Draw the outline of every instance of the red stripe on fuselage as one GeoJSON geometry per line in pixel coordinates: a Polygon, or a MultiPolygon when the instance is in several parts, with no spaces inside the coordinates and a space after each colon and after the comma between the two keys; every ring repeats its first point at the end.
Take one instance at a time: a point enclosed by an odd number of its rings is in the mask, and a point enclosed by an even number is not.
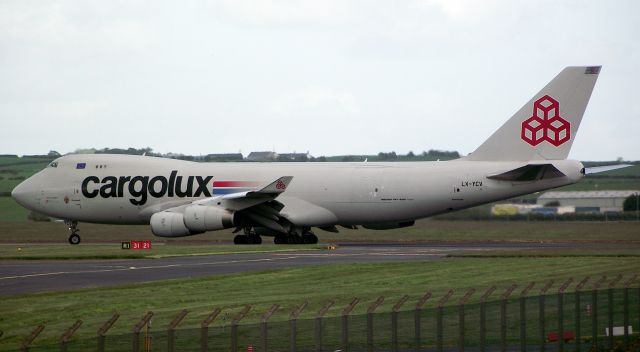
{"type": "Polygon", "coordinates": [[[214,188],[221,187],[246,187],[248,188],[258,186],[258,183],[250,181],[215,181],[213,182],[213,186],[214,188]]]}

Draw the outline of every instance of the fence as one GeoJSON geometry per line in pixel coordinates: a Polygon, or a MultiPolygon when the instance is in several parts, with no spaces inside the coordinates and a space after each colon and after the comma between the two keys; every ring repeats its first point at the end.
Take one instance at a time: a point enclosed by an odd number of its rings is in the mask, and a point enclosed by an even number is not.
{"type": "Polygon", "coordinates": [[[40,325],[24,341],[22,350],[39,351],[246,351],[399,351],[584,351],[640,351],[640,288],[631,286],[636,276],[623,282],[620,275],[611,281],[604,277],[597,280],[586,278],[579,282],[570,279],[561,284],[557,291],[550,293],[553,281],[537,286],[533,283],[520,287],[513,285],[500,292],[494,287],[478,292],[474,289],[466,290],[461,299],[453,300],[453,289],[440,297],[434,297],[429,291],[413,303],[406,295],[395,303],[391,312],[377,313],[376,311],[386,298],[380,297],[366,307],[366,314],[356,315],[350,313],[361,303],[357,297],[341,310],[341,316],[325,316],[335,302],[328,302],[310,319],[297,319],[307,306],[305,301],[291,312],[287,321],[270,322],[270,317],[281,308],[275,305],[263,314],[259,323],[241,324],[252,308],[248,305],[225,326],[212,326],[222,309],[216,308],[202,321],[198,329],[178,329],[188,312],[183,309],[164,329],[152,330],[150,324],[153,313],[149,312],[133,327],[132,333],[124,335],[109,335],[108,331],[118,320],[117,313],[98,330],[96,339],[74,339],[73,334],[83,324],[79,320],[65,332],[57,345],[31,345],[45,326],[40,325]],[[500,294],[499,300],[488,300],[494,294],[500,294]],[[435,307],[423,308],[429,302],[436,302],[435,307]],[[467,302],[475,298],[475,303],[467,302]]]}

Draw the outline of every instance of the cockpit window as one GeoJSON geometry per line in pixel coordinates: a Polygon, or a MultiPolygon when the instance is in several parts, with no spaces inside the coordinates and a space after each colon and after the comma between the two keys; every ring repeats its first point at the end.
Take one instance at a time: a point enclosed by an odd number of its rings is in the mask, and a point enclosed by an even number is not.
{"type": "Polygon", "coordinates": [[[50,167],[57,168],[58,164],[58,162],[54,161],[55,162],[51,162],[48,166],[50,167]]]}

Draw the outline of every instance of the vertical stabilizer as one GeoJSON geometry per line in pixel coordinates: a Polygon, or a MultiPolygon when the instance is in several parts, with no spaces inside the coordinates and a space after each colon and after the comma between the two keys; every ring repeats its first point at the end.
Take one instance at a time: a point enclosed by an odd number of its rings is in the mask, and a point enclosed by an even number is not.
{"type": "Polygon", "coordinates": [[[464,160],[493,161],[503,161],[556,160],[566,159],[568,155],[600,71],[601,66],[566,67],[549,83],[528,102],[488,139],[471,154],[467,156],[464,160]]]}

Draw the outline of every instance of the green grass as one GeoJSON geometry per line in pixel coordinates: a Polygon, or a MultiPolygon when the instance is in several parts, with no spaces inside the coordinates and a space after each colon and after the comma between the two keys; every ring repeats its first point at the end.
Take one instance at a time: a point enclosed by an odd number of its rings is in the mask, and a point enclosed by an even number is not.
{"type": "Polygon", "coordinates": [[[27,218],[29,211],[18,204],[10,197],[0,197],[0,222],[21,222],[24,224],[27,220],[27,218]]]}
{"type": "Polygon", "coordinates": [[[196,256],[220,254],[243,253],[283,252],[296,250],[318,250],[323,247],[316,245],[286,246],[268,245],[246,245],[242,246],[230,245],[182,245],[157,243],[149,250],[122,250],[120,242],[110,244],[85,244],[78,246],[72,246],[68,244],[28,244],[24,245],[0,244],[0,260],[47,260],[56,259],[60,260],[73,259],[152,259],[176,256],[196,256]]]}
{"type": "MultiPolygon", "coordinates": [[[[635,258],[587,257],[570,258],[556,257],[552,258],[455,258],[432,262],[414,262],[408,263],[329,265],[192,279],[172,280],[113,288],[86,289],[66,292],[2,297],[0,304],[0,329],[5,330],[0,346],[13,347],[40,322],[47,326],[38,342],[55,342],[61,333],[78,318],[85,322],[76,335],[80,338],[93,337],[98,327],[116,311],[123,315],[109,334],[127,333],[147,310],[154,311],[154,326],[162,330],[183,307],[190,312],[180,328],[194,328],[216,306],[224,309],[219,322],[228,322],[246,303],[254,306],[245,322],[255,322],[273,304],[279,304],[281,308],[271,321],[285,320],[291,310],[306,299],[310,304],[301,317],[310,318],[328,299],[337,302],[328,314],[335,316],[354,296],[362,299],[353,314],[363,314],[367,306],[379,296],[385,296],[386,300],[378,311],[389,311],[394,303],[404,294],[410,295],[409,306],[427,291],[433,292],[434,297],[427,306],[432,306],[448,289],[453,288],[456,293],[449,302],[456,302],[468,288],[474,287],[481,291],[494,284],[498,286],[494,299],[510,284],[515,283],[522,287],[531,281],[541,283],[553,278],[556,283],[554,290],[567,278],[595,277],[606,274],[612,277],[619,273],[628,275],[640,271],[640,262],[635,258]]],[[[477,301],[479,294],[475,294],[471,301],[477,301]]]]}
{"type": "Polygon", "coordinates": [[[25,179],[38,172],[47,166],[49,162],[49,160],[44,161],[40,159],[33,159],[13,158],[13,160],[7,160],[11,158],[0,157],[0,194],[7,196],[9,195],[12,189],[25,179]]]}

